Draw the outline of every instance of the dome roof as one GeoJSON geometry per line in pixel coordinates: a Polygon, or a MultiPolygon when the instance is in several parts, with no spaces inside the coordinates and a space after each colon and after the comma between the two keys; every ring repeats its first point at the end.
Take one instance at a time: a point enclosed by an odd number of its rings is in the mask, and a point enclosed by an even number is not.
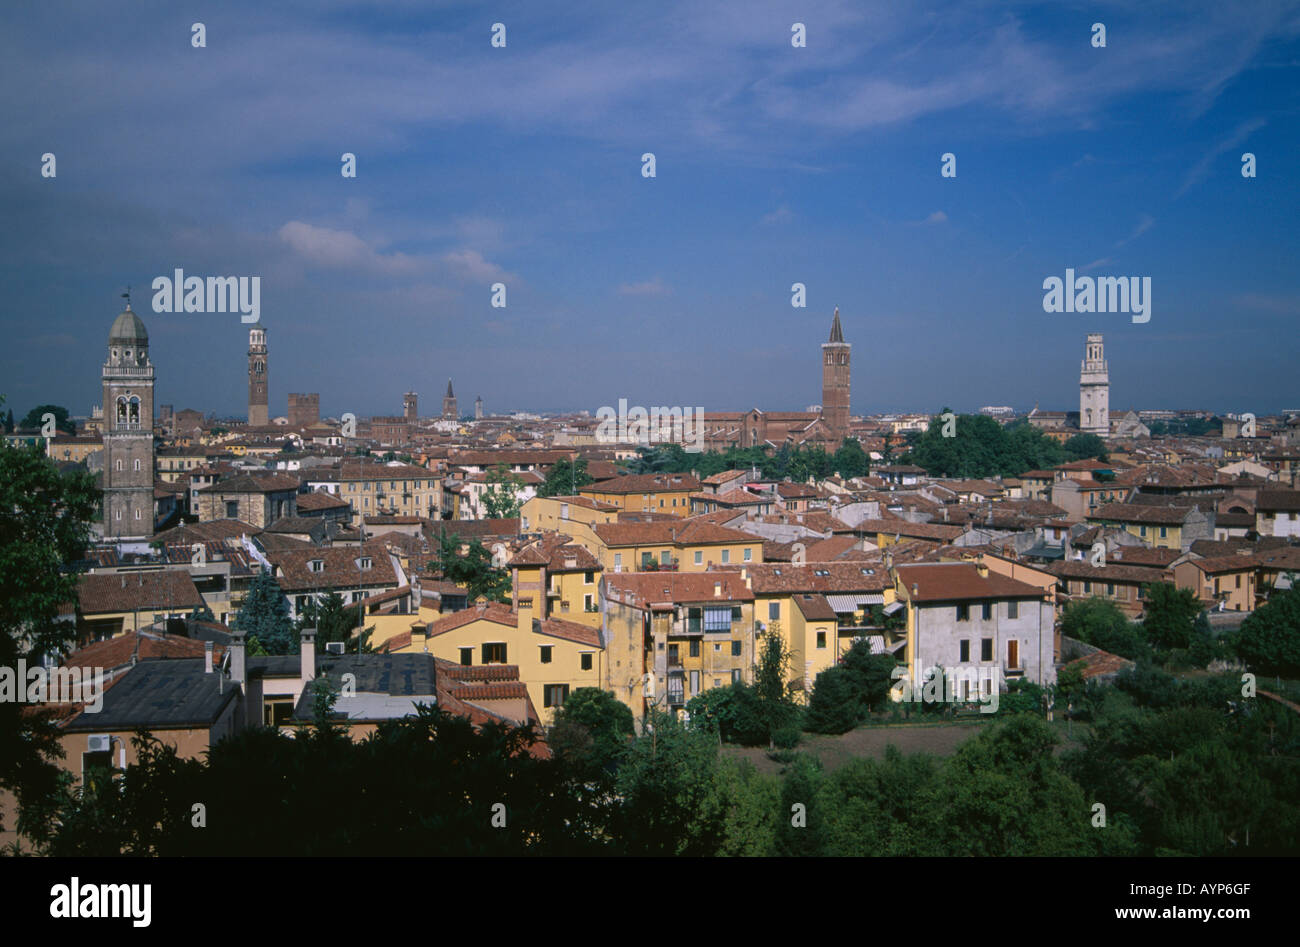
{"type": "Polygon", "coordinates": [[[130,308],[129,303],[127,308],[117,317],[110,331],[109,343],[125,343],[148,344],[148,338],[147,331],[142,321],[130,308]]]}

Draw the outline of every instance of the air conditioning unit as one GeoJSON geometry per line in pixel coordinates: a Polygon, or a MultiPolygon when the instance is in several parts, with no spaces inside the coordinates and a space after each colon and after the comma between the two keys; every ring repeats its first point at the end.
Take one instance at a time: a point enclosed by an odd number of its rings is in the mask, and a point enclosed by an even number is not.
{"type": "Polygon", "coordinates": [[[99,752],[111,752],[111,737],[108,735],[90,735],[88,738],[88,752],[94,753],[99,752]]]}
{"type": "Polygon", "coordinates": [[[340,641],[333,641],[326,643],[326,652],[333,655],[343,655],[345,652],[345,643],[340,641]]]}

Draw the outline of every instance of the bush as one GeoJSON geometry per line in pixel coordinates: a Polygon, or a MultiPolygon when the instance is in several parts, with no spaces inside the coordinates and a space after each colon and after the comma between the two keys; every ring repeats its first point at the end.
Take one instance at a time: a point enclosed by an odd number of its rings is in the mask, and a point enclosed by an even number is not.
{"type": "Polygon", "coordinates": [[[785,727],[774,731],[771,736],[771,741],[779,750],[790,750],[797,746],[801,740],[802,732],[796,727],[785,727]]]}
{"type": "Polygon", "coordinates": [[[714,687],[691,699],[685,706],[693,724],[703,728],[715,730],[724,741],[749,746],[763,745],[769,742],[770,730],[763,714],[759,699],[753,688],[743,682],[722,687],[714,687]]]}

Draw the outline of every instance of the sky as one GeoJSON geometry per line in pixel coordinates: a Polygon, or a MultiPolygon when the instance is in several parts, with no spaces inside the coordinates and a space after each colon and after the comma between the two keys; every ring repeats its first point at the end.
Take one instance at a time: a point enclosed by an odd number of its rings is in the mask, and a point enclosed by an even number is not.
{"type": "Polygon", "coordinates": [[[1086,333],[1104,332],[1113,406],[1267,413],[1299,406],[1300,227],[1300,2],[1043,3],[687,2],[312,2],[191,4],[46,1],[0,12],[0,214],[1,391],[17,415],[48,401],[85,416],[101,399],[99,371],[125,286],[150,332],[159,403],[237,417],[246,414],[248,326],[234,313],[153,313],[151,281],[181,267],[187,276],[259,276],[273,415],[285,413],[287,392],[319,392],[324,416],[400,414],[403,391],[420,392],[422,414],[436,413],[449,376],[465,411],[481,395],[487,411],[595,411],[606,404],[799,411],[820,401],[820,352],[836,306],[853,353],[853,414],[1008,406],[1075,411],[1086,333]],[[1151,278],[1151,320],[1136,325],[1128,314],[1044,312],[1045,279],[1075,274],[1151,278]],[[806,308],[791,307],[793,283],[806,285],[806,308]],[[1255,154],[1257,177],[1242,177],[1242,153],[1255,154]],[[506,307],[492,307],[492,284],[506,284],[506,307]],[[356,155],[356,177],[341,175],[343,153],[356,155]],[[791,45],[793,23],[805,24],[806,47],[791,45]],[[941,176],[943,154],[955,155],[956,177],[941,176]],[[493,23],[505,24],[505,48],[492,46],[493,23]],[[1094,22],[1106,25],[1106,47],[1093,46],[1094,22]],[[206,47],[193,47],[193,23],[204,24],[206,47]],[[55,177],[41,175],[44,154],[55,154],[55,177]],[[643,154],[655,155],[655,177],[643,176],[643,154]]]}

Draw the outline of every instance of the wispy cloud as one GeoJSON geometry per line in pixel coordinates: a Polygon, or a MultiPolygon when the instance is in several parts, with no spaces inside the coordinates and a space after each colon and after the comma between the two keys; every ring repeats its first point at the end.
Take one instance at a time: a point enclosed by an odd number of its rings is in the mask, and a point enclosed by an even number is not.
{"type": "Polygon", "coordinates": [[[1239,124],[1232,134],[1221,141],[1195,163],[1186,176],[1181,187],[1175,194],[1175,198],[1180,198],[1204,178],[1211,165],[1219,156],[1240,145],[1253,133],[1267,124],[1267,120],[1261,117],[1257,117],[1239,124]]]}
{"type": "Polygon", "coordinates": [[[782,204],[773,211],[764,215],[761,220],[764,225],[770,225],[788,222],[793,219],[793,214],[787,204],[782,204]]]}
{"type": "Polygon", "coordinates": [[[651,280],[642,282],[621,284],[618,288],[618,294],[628,296],[663,296],[671,294],[671,289],[665,285],[659,276],[651,280]]]}
{"type": "Polygon", "coordinates": [[[1138,223],[1132,233],[1127,236],[1116,243],[1116,247],[1121,247],[1132,241],[1150,229],[1155,223],[1155,218],[1148,214],[1143,213],[1140,218],[1138,223]]]}

